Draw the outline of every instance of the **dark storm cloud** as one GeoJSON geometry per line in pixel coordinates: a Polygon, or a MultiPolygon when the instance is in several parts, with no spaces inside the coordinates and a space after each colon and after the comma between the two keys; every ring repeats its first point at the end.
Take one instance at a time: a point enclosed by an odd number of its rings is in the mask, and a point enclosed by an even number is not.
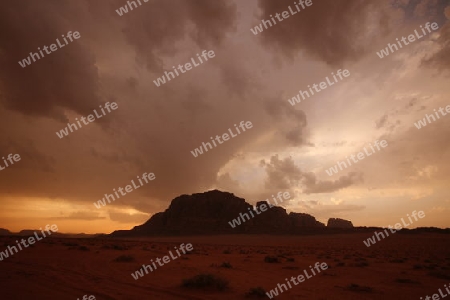
{"type": "MultiPolygon", "coordinates": [[[[18,195],[56,196],[71,200],[93,202],[114,187],[121,185],[140,174],[151,171],[156,174],[157,184],[142,187],[136,195],[117,205],[129,205],[147,211],[159,204],[151,203],[156,199],[167,201],[185,191],[197,191],[215,180],[217,171],[246,140],[242,139],[224,146],[205,158],[194,160],[189,151],[213,135],[224,132],[237,121],[222,113],[221,108],[210,109],[221,102],[226,103],[228,92],[225,88],[216,96],[202,75],[208,67],[202,66],[201,72],[192,71],[166,88],[157,89],[147,80],[143,81],[142,73],[148,79],[145,67],[153,73],[161,71],[163,59],[177,54],[194,56],[199,47],[218,47],[229,32],[233,32],[237,14],[235,5],[226,1],[150,1],[121,17],[114,11],[128,2],[124,1],[98,2],[88,1],[49,1],[42,3],[27,1],[0,4],[0,97],[2,106],[26,116],[40,116],[53,119],[23,118],[8,111],[8,119],[0,120],[2,127],[9,126],[15,130],[6,132],[3,138],[15,141],[22,136],[35,141],[36,148],[16,150],[35,160],[40,160],[41,171],[50,170],[55,165],[56,173],[50,179],[31,166],[23,163],[21,173],[18,169],[2,174],[1,186],[18,195]],[[62,127],[52,120],[65,121],[69,110],[86,116],[103,101],[111,101],[112,94],[119,103],[118,112],[110,118],[104,118],[62,140],[57,140],[54,131],[62,127]],[[50,44],[70,30],[80,32],[81,38],[23,68],[17,63],[39,47],[50,44]],[[103,120],[111,122],[107,130],[99,131],[98,127],[103,120]],[[41,124],[42,131],[32,130],[33,124],[41,124]],[[27,181],[27,189],[20,186],[27,181]],[[18,127],[23,120],[30,121],[18,127]],[[213,125],[204,126],[207,121],[213,125]],[[142,195],[149,200],[144,202],[142,195]]],[[[220,63],[236,71],[229,58],[220,63]]],[[[244,119],[244,109],[234,117],[244,119]]],[[[235,110],[234,103],[230,103],[230,111],[235,110]]]]}
{"type": "MultiPolygon", "coordinates": [[[[342,119],[343,111],[331,109],[328,105],[364,89],[368,97],[373,95],[362,80],[346,89],[336,89],[320,107],[304,106],[305,112],[312,108],[313,119],[298,107],[292,108],[282,96],[295,81],[303,86],[312,72],[336,65],[361,58],[389,28],[390,16],[384,12],[386,1],[313,1],[313,6],[254,37],[248,30],[249,23],[257,25],[258,19],[253,17],[257,2],[190,0],[150,1],[120,17],[114,10],[127,4],[126,0],[96,1],[49,0],[38,4],[27,0],[0,5],[0,126],[1,130],[0,143],[6,151],[23,152],[23,160],[0,174],[0,201],[12,203],[17,210],[26,210],[20,202],[24,197],[33,201],[46,200],[42,212],[53,210],[58,200],[71,207],[62,216],[76,220],[100,219],[99,215],[92,203],[146,172],[154,172],[156,179],[105,208],[106,220],[94,222],[100,224],[112,221],[121,223],[142,222],[149,215],[134,212],[130,207],[142,212],[153,213],[166,209],[169,201],[179,195],[205,191],[216,184],[249,200],[265,199],[269,193],[284,190],[307,193],[330,193],[357,183],[363,178],[357,173],[349,173],[334,180],[321,181],[314,173],[301,170],[290,158],[271,157],[273,153],[293,152],[317,165],[317,156],[304,156],[301,148],[310,144],[309,139],[324,143],[329,136],[321,136],[320,127],[335,118],[351,127],[360,126],[354,118],[342,119]],[[101,103],[113,99],[119,103],[118,111],[60,140],[54,134],[64,126],[58,121],[77,117],[73,112],[86,115],[101,103]],[[158,88],[151,82],[175,64],[184,63],[204,49],[216,51],[216,58],[158,88]],[[16,63],[38,48],[50,43],[69,30],[79,30],[81,38],[23,69],[16,63]],[[196,158],[189,152],[214,136],[222,134],[242,120],[250,120],[254,125],[252,129],[196,158]],[[246,168],[262,157],[269,158],[264,164],[267,181],[246,168]],[[305,69],[300,76],[296,70],[276,63],[300,54],[293,66],[305,69]],[[279,49],[273,63],[272,53],[263,50],[260,43],[279,49]],[[236,27],[246,31],[246,38],[234,32],[236,27]],[[76,205],[86,205],[86,211],[79,211],[76,205]],[[238,174],[236,181],[228,174],[238,174]],[[5,112],[1,105],[13,109],[5,112]]],[[[406,176],[412,176],[428,166],[428,160],[437,165],[447,160],[448,147],[441,147],[450,127],[445,122],[444,132],[434,133],[432,126],[408,134],[388,144],[386,163],[379,163],[382,158],[364,161],[371,168],[363,168],[366,179],[379,167],[387,166],[385,172],[374,172],[381,178],[395,175],[395,170],[388,169],[400,161],[406,161],[409,168],[399,170],[406,176]],[[426,152],[423,161],[409,161],[422,151],[426,152]]],[[[383,106],[389,98],[380,98],[371,108],[379,104],[379,116],[388,116],[378,122],[380,131],[396,124],[397,112],[383,106]]],[[[265,16],[285,10],[293,1],[260,0],[265,16]]],[[[379,65],[393,65],[385,60],[374,65],[362,65],[358,73],[384,77],[375,68],[379,65]]],[[[352,132],[336,133],[336,141],[349,141],[345,147],[354,147],[352,132]]],[[[428,77],[410,86],[415,89],[435,80],[428,77]]],[[[340,143],[329,142],[326,147],[336,147],[337,152],[343,151],[340,143]]],[[[402,102],[401,106],[409,105],[417,110],[420,104],[402,102]]],[[[351,107],[351,103],[342,101],[342,108],[351,107]]],[[[396,90],[386,82],[386,88],[396,90]]]]}
{"type": "Polygon", "coordinates": [[[125,149],[119,149],[111,153],[99,153],[99,150],[95,150],[97,149],[91,147],[91,152],[92,156],[96,159],[101,159],[113,164],[117,163],[121,163],[125,162],[136,167],[140,167],[140,166],[144,165],[143,160],[138,157],[129,155],[125,151],[125,149]]]}
{"type": "MultiPolygon", "coordinates": [[[[340,66],[347,61],[356,61],[369,51],[374,38],[368,28],[377,27],[377,34],[382,35],[387,34],[389,30],[389,16],[385,9],[386,1],[371,1],[349,0],[345,1],[325,0],[313,0],[311,6],[281,22],[267,29],[260,35],[265,45],[281,50],[287,57],[294,57],[303,51],[309,56],[333,66],[340,66]]],[[[259,18],[268,20],[270,15],[287,11],[289,6],[296,10],[292,0],[273,1],[269,0],[258,0],[262,12],[259,18]]],[[[254,27],[258,24],[258,20],[254,20],[254,27]]]]}
{"type": "Polygon", "coordinates": [[[291,146],[299,146],[307,144],[307,138],[305,130],[307,126],[307,119],[306,115],[303,110],[294,109],[285,102],[278,99],[269,99],[264,102],[266,112],[274,119],[281,122],[286,125],[279,128],[277,134],[280,134],[284,139],[283,144],[291,146]]]}
{"type": "MultiPolygon", "coordinates": [[[[119,40],[123,33],[138,53],[137,60],[144,61],[149,68],[155,70],[161,70],[161,55],[168,55],[176,53],[174,43],[189,33],[197,44],[201,46],[218,45],[225,36],[225,32],[232,29],[235,19],[235,6],[224,1],[185,1],[172,0],[168,1],[153,1],[131,12],[133,17],[128,15],[121,17],[114,15],[114,9],[127,3],[122,1],[91,3],[87,1],[53,1],[39,2],[32,1],[0,2],[0,100],[5,107],[29,115],[50,117],[62,121],[67,121],[62,109],[68,109],[83,115],[89,114],[103,102],[109,95],[101,95],[98,68],[95,50],[97,46],[89,47],[92,40],[102,39],[108,44],[114,39],[119,40]],[[38,52],[38,47],[48,46],[69,31],[80,31],[80,38],[23,68],[17,63],[33,52],[38,52]],[[109,32],[104,35],[100,32],[110,23],[109,32]],[[191,31],[186,31],[191,23],[195,26],[191,31]],[[116,31],[114,36],[110,33],[122,27],[124,31],[116,31]]],[[[132,80],[130,85],[135,87],[136,81],[132,80]]]]}
{"type": "Polygon", "coordinates": [[[186,92],[187,96],[185,100],[180,104],[192,117],[196,117],[200,114],[206,112],[211,111],[212,108],[210,104],[208,104],[208,100],[207,95],[203,93],[201,89],[191,86],[193,87],[189,87],[188,91],[186,92]]]}
{"type": "Polygon", "coordinates": [[[307,194],[316,193],[330,193],[350,186],[363,181],[363,177],[362,173],[352,172],[348,172],[350,174],[339,177],[339,179],[332,181],[321,181],[317,180],[314,173],[308,172],[310,173],[305,174],[304,177],[305,188],[303,192],[307,194]]]}
{"type": "Polygon", "coordinates": [[[34,141],[30,139],[23,139],[19,140],[17,139],[8,138],[4,139],[0,139],[0,157],[6,156],[11,153],[12,154],[19,154],[21,159],[15,167],[19,169],[30,169],[35,171],[50,172],[54,172],[54,167],[56,162],[53,157],[42,152],[37,149],[34,141]]]}
{"type": "Polygon", "coordinates": [[[303,193],[309,194],[314,193],[330,193],[345,188],[362,181],[362,174],[354,172],[350,172],[347,176],[342,176],[338,179],[333,181],[319,181],[314,173],[310,172],[303,172],[300,168],[296,166],[292,158],[288,157],[284,159],[279,159],[277,154],[271,157],[269,162],[262,161],[262,165],[265,167],[267,175],[266,188],[273,190],[273,189],[277,189],[281,190],[286,189],[291,189],[299,186],[303,186],[303,193]]]}
{"type": "Polygon", "coordinates": [[[200,48],[211,47],[216,47],[221,44],[227,32],[233,30],[236,17],[236,8],[234,4],[224,0],[213,1],[203,0],[194,1],[172,0],[168,1],[150,1],[144,6],[133,12],[133,18],[129,15],[125,16],[124,20],[123,31],[128,41],[135,49],[138,55],[137,61],[146,65],[149,70],[156,71],[162,71],[162,61],[161,56],[173,56],[176,52],[175,43],[184,38],[187,33],[200,48]],[[187,29],[193,27],[192,31],[187,29]]]}
{"type": "Polygon", "coordinates": [[[101,102],[98,93],[98,73],[95,63],[95,56],[84,44],[84,32],[80,32],[80,38],[51,53],[23,68],[17,63],[28,56],[30,52],[38,52],[38,46],[42,49],[44,45],[50,46],[69,31],[78,31],[78,27],[63,16],[70,11],[75,14],[80,11],[83,2],[66,2],[62,4],[57,1],[38,2],[34,1],[0,2],[0,67],[0,88],[2,92],[0,98],[5,107],[27,115],[44,116],[64,121],[66,119],[62,109],[69,109],[81,114],[86,114],[96,108],[101,102]]]}

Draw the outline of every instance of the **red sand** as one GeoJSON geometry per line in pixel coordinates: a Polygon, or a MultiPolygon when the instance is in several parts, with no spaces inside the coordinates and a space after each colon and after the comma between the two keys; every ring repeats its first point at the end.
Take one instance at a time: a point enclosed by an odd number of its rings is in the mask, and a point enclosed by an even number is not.
{"type": "MultiPolygon", "coordinates": [[[[234,236],[152,238],[128,240],[48,238],[0,262],[0,283],[2,299],[81,299],[83,295],[93,295],[98,299],[256,299],[244,297],[250,288],[261,287],[268,291],[284,281],[285,277],[297,276],[316,262],[326,262],[331,268],[274,298],[276,299],[418,299],[427,295],[431,295],[450,282],[450,236],[438,234],[393,235],[368,248],[362,243],[370,234],[349,234],[347,235],[287,236],[238,235],[234,236]],[[194,248],[191,254],[184,255],[137,280],[133,279],[130,274],[157,257],[162,257],[181,243],[192,243],[194,248]],[[229,289],[225,291],[194,290],[181,287],[182,280],[200,273],[217,274],[229,280],[229,289]],[[117,262],[113,260],[122,255],[130,255],[135,258],[135,262],[117,262]],[[265,263],[264,258],[269,255],[278,257],[279,263],[265,263]],[[218,267],[228,261],[232,268],[218,267]]],[[[14,245],[16,238],[2,237],[0,241],[2,251],[9,245],[14,245]]]]}

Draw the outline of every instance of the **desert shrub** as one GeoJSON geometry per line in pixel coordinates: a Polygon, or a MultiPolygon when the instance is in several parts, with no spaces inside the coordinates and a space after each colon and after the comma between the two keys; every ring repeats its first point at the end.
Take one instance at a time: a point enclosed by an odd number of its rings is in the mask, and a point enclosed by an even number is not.
{"type": "Polygon", "coordinates": [[[373,292],[373,288],[365,286],[361,286],[353,283],[346,287],[347,290],[357,292],[365,292],[369,293],[373,292]]]}
{"type": "Polygon", "coordinates": [[[65,246],[74,247],[79,246],[79,244],[71,242],[64,242],[63,245],[65,246]]]}
{"type": "Polygon", "coordinates": [[[405,278],[398,278],[394,281],[398,283],[409,284],[419,284],[419,282],[409,279],[405,278]]]}
{"type": "Polygon", "coordinates": [[[128,247],[120,245],[104,245],[100,248],[105,249],[110,249],[117,250],[121,251],[128,250],[128,247]]]}
{"type": "Polygon", "coordinates": [[[358,262],[354,262],[356,263],[352,264],[352,266],[357,267],[365,267],[369,266],[368,262],[364,261],[360,261],[358,262]]]}
{"type": "Polygon", "coordinates": [[[390,259],[390,263],[404,263],[405,261],[405,259],[402,259],[396,258],[391,260],[390,259]]]}
{"type": "Polygon", "coordinates": [[[442,271],[432,271],[428,273],[428,275],[433,277],[445,280],[450,280],[450,272],[442,271]]]}
{"type": "Polygon", "coordinates": [[[295,259],[293,258],[287,258],[287,261],[290,262],[295,262],[295,259]]]}
{"type": "Polygon", "coordinates": [[[221,291],[229,288],[229,284],[228,280],[225,279],[212,274],[199,274],[188,279],[184,279],[182,282],[182,287],[189,288],[196,288],[200,289],[209,288],[219,290],[221,291]]]}
{"type": "Polygon", "coordinates": [[[120,245],[112,245],[111,247],[112,249],[121,251],[128,250],[128,247],[120,245]]]}
{"type": "Polygon", "coordinates": [[[78,250],[85,251],[89,251],[90,249],[88,247],[84,246],[80,246],[79,245],[78,250]]]}
{"type": "Polygon", "coordinates": [[[434,270],[439,267],[437,264],[429,264],[424,267],[429,270],[434,270]]]}
{"type": "Polygon", "coordinates": [[[223,262],[220,266],[220,267],[225,268],[232,268],[232,265],[228,262],[223,262]]]}
{"type": "Polygon", "coordinates": [[[251,288],[248,293],[247,291],[246,297],[256,297],[263,298],[267,296],[266,293],[266,292],[263,288],[259,287],[255,287],[257,288],[251,288]]]}
{"type": "Polygon", "coordinates": [[[279,263],[279,261],[277,257],[273,256],[266,256],[264,259],[265,262],[268,263],[279,263]]]}
{"type": "Polygon", "coordinates": [[[114,260],[114,261],[119,262],[134,262],[135,260],[135,258],[133,256],[129,255],[121,255],[114,260]]]}
{"type": "Polygon", "coordinates": [[[227,249],[223,251],[223,254],[231,254],[231,251],[228,249],[227,249]]]}

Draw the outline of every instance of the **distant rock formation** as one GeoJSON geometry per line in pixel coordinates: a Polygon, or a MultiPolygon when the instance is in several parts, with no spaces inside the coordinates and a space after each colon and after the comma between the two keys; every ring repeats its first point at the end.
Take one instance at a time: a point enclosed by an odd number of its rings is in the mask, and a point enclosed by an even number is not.
{"type": "MultiPolygon", "coordinates": [[[[234,229],[227,223],[242,213],[248,212],[248,208],[252,207],[250,204],[246,203],[244,199],[236,197],[232,194],[215,190],[204,193],[199,193],[191,195],[182,195],[173,199],[168,209],[164,212],[155,214],[147,222],[142,225],[135,227],[132,231],[145,235],[160,234],[178,234],[233,233],[234,229]]],[[[243,225],[236,227],[237,231],[244,232],[247,224],[244,221],[243,225]]]]}
{"type": "Polygon", "coordinates": [[[354,227],[351,221],[346,220],[338,218],[330,218],[327,223],[327,227],[330,228],[346,228],[344,229],[350,228],[354,228],[354,227]]]}
{"type": "Polygon", "coordinates": [[[266,201],[260,201],[256,205],[260,214],[253,210],[253,206],[248,203],[242,198],[236,197],[234,194],[217,190],[213,190],[203,193],[198,193],[190,195],[182,195],[173,199],[168,209],[154,215],[145,223],[135,227],[131,230],[114,231],[111,235],[116,237],[123,236],[175,235],[213,234],[233,234],[240,233],[263,234],[292,234],[325,228],[324,224],[316,220],[313,216],[302,213],[287,213],[284,208],[275,206],[270,207],[266,201]],[[236,224],[234,228],[229,223],[238,218],[240,225],[236,224]],[[265,204],[268,209],[261,211],[261,206],[265,204]]]}
{"type": "Polygon", "coordinates": [[[34,232],[40,233],[40,230],[36,230],[24,229],[25,230],[21,230],[17,235],[22,236],[33,236],[34,232]]]}
{"type": "Polygon", "coordinates": [[[291,212],[289,215],[292,221],[292,225],[296,228],[302,228],[306,227],[313,228],[325,228],[324,224],[316,220],[313,216],[303,213],[295,213],[291,212]]]}
{"type": "Polygon", "coordinates": [[[0,236],[7,236],[11,235],[11,232],[10,231],[6,229],[0,228],[0,236]]]}
{"type": "MultiPolygon", "coordinates": [[[[106,237],[109,235],[103,234],[87,234],[81,233],[75,234],[69,233],[71,234],[66,234],[58,232],[51,232],[51,235],[48,234],[45,230],[46,237],[54,237],[75,238],[89,238],[102,237],[106,237]]],[[[41,236],[42,236],[41,229],[34,229],[36,230],[26,229],[22,230],[19,232],[10,232],[10,231],[6,229],[0,228],[0,236],[16,236],[27,237],[34,236],[35,232],[41,236]]]]}

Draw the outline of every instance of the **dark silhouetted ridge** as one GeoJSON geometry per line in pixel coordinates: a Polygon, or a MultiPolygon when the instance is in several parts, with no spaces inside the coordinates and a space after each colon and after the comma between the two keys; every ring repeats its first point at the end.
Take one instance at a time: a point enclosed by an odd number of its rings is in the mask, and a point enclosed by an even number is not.
{"type": "MultiPolygon", "coordinates": [[[[115,231],[111,235],[116,237],[125,236],[177,235],[192,235],[236,234],[240,233],[255,234],[293,234],[324,229],[325,225],[310,215],[302,213],[287,213],[285,208],[274,206],[259,214],[254,211],[252,206],[243,199],[235,196],[234,194],[217,190],[207,192],[188,195],[182,195],[173,199],[168,209],[154,215],[145,223],[130,230],[115,231]],[[229,223],[238,218],[242,223],[232,228],[229,223]],[[244,214],[245,223],[239,216],[244,214]],[[251,214],[249,210],[252,210],[253,218],[251,214]]],[[[257,208],[264,204],[268,205],[266,201],[261,201],[256,204],[257,208]]]]}

